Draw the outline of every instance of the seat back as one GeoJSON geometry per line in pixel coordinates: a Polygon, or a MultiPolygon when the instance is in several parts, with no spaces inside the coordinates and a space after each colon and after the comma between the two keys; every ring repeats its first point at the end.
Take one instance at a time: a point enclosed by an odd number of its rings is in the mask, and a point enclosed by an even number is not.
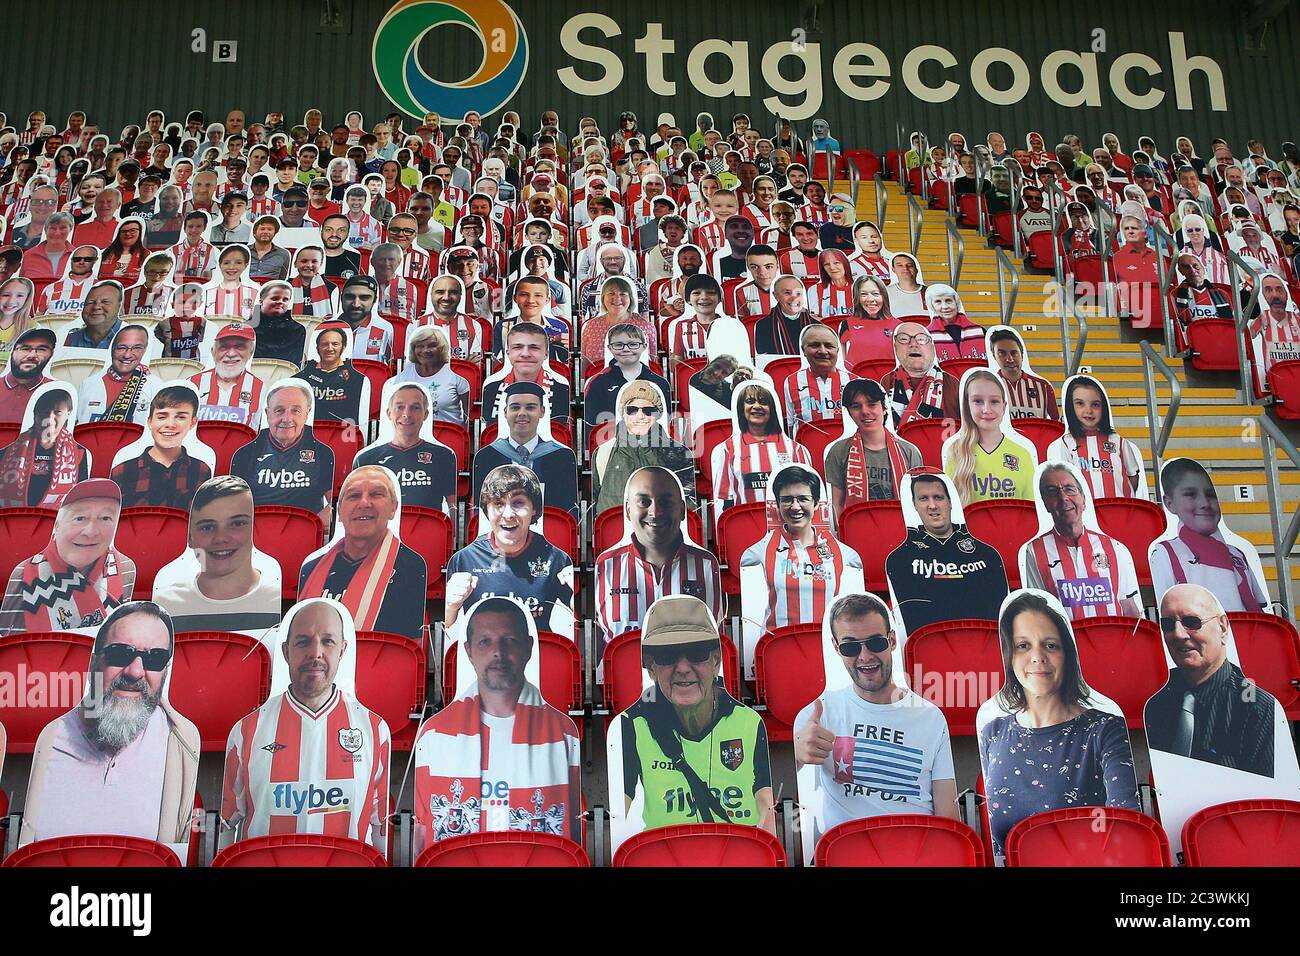
{"type": "Polygon", "coordinates": [[[200,732],[202,751],[224,753],[231,727],[269,699],[272,661],[268,644],[244,634],[223,632],[183,632],[176,635],[174,660],[169,688],[169,697],[178,710],[193,722],[200,732]]]}
{"type": "Polygon", "coordinates": [[[974,369],[988,369],[988,363],[986,359],[969,357],[946,359],[940,363],[940,368],[960,380],[966,371],[974,369]]]}
{"type": "Polygon", "coordinates": [[[1097,498],[1093,502],[1098,525],[1102,531],[1124,544],[1131,553],[1139,582],[1142,586],[1153,586],[1148,554],[1151,544],[1166,531],[1166,516],[1163,508],[1158,504],[1142,498],[1097,498]]]}
{"type": "Polygon", "coordinates": [[[65,632],[18,632],[0,638],[0,674],[44,675],[49,691],[44,706],[25,700],[26,706],[4,707],[3,722],[7,737],[6,749],[10,753],[31,754],[41,732],[50,722],[78,704],[83,695],[94,639],[87,635],[65,632]]]}
{"type": "Polygon", "coordinates": [[[830,421],[803,424],[798,428],[797,441],[807,449],[811,457],[815,471],[825,480],[825,458],[827,448],[846,434],[842,421],[838,418],[830,421]]]}
{"type": "Polygon", "coordinates": [[[613,867],[781,867],[785,865],[785,854],[777,837],[757,826],[744,826],[727,823],[673,825],[641,832],[628,839],[618,849],[613,858],[613,867]]]}
{"type": "Polygon", "coordinates": [[[213,472],[214,476],[229,475],[233,455],[237,449],[255,440],[257,432],[249,426],[238,422],[214,421],[200,421],[197,430],[199,440],[213,450],[216,456],[216,466],[213,472]]]}
{"type": "Polygon", "coordinates": [[[712,455],[715,448],[732,435],[733,423],[729,418],[706,423],[695,430],[693,437],[693,446],[697,454],[697,490],[700,500],[709,500],[713,495],[712,455]]]}
{"type": "Polygon", "coordinates": [[[74,439],[90,453],[91,477],[98,478],[108,478],[112,468],[113,460],[118,451],[135,441],[143,434],[143,425],[131,422],[100,422],[81,423],[74,428],[74,439]]]}
{"type": "Polygon", "coordinates": [[[383,853],[366,843],[348,838],[309,834],[276,834],[245,839],[230,845],[218,853],[211,863],[212,868],[253,867],[384,867],[388,865],[383,853]]]}
{"type": "Polygon", "coordinates": [[[358,631],[356,635],[356,694],[359,701],[383,718],[388,726],[394,751],[407,751],[411,749],[426,702],[427,657],[424,642],[397,635],[373,631],[358,631]]]}
{"type": "Polygon", "coordinates": [[[178,358],[160,358],[149,362],[150,371],[161,381],[169,382],[181,380],[187,380],[193,376],[202,372],[203,364],[194,360],[178,358]]]}
{"type": "Polygon", "coordinates": [[[1201,318],[1188,323],[1186,330],[1188,344],[1192,351],[1191,361],[1192,367],[1201,370],[1235,371],[1240,369],[1236,340],[1237,331],[1234,320],[1223,318],[1201,318]]]}
{"type": "Polygon", "coordinates": [[[952,736],[969,736],[975,733],[975,719],[979,706],[1001,688],[1004,674],[997,622],[974,619],[959,619],[925,625],[909,636],[904,645],[905,671],[912,690],[942,709],[952,736]]]}
{"type": "Polygon", "coordinates": [[[7,582],[11,573],[18,565],[44,548],[51,537],[56,511],[33,508],[9,508],[0,510],[0,580],[7,582]]]}
{"type": "Polygon", "coordinates": [[[21,426],[19,422],[2,422],[0,425],[0,450],[13,443],[21,431],[21,426]]]}
{"type": "Polygon", "coordinates": [[[0,867],[78,867],[121,868],[158,867],[179,868],[181,864],[175,853],[166,845],[138,837],[103,835],[78,835],[35,841],[19,848],[0,863],[0,867]]]}
{"type": "Polygon", "coordinates": [[[866,379],[877,382],[896,367],[896,361],[892,358],[875,358],[871,359],[865,359],[854,364],[852,371],[855,377],[866,379]]]}
{"type": "Polygon", "coordinates": [[[307,557],[324,545],[324,529],[317,515],[303,509],[293,507],[263,505],[256,508],[254,527],[254,543],[256,548],[274,557],[281,567],[282,599],[290,601],[297,597],[299,573],[307,557]]]}
{"type": "MultiPolygon", "coordinates": [[[[471,436],[467,428],[451,422],[434,421],[433,428],[435,440],[451,449],[454,453],[458,464],[457,481],[457,498],[463,500],[467,499],[471,492],[470,475],[472,456],[471,436]]],[[[476,503],[469,502],[472,511],[476,503]]]]}
{"type": "Polygon", "coordinates": [[[1034,502],[1018,499],[998,499],[975,502],[965,507],[964,515],[969,532],[978,539],[994,547],[1003,558],[1009,586],[1013,591],[1022,585],[1019,567],[1019,552],[1022,546],[1039,533],[1039,520],[1034,502]]]}
{"type": "Polygon", "coordinates": [[[1187,866],[1199,867],[1216,866],[1294,867],[1300,856],[1300,802],[1274,799],[1246,799],[1207,807],[1194,814],[1185,822],[1182,834],[1183,855],[1187,866]]]}
{"type": "Polygon", "coordinates": [[[942,444],[949,435],[949,423],[944,419],[912,419],[901,426],[898,430],[898,436],[915,445],[920,452],[924,464],[932,468],[942,468],[942,444]]]}
{"type": "Polygon", "coordinates": [[[294,376],[298,369],[290,362],[282,360],[265,358],[254,358],[250,364],[249,369],[257,378],[261,379],[266,387],[270,387],[280,380],[294,376]]]}
{"type": "Polygon", "coordinates": [[[722,580],[724,591],[729,594],[739,594],[739,562],[745,550],[760,540],[767,531],[766,502],[750,502],[735,505],[723,511],[717,522],[715,541],[716,554],[722,567],[722,580]]]}
{"type": "Polygon", "coordinates": [[[1300,720],[1300,638],[1294,625],[1284,617],[1260,612],[1234,612],[1227,614],[1241,666],[1245,674],[1277,699],[1283,708],[1288,720],[1300,720]]]}
{"type": "Polygon", "coordinates": [[[361,372],[369,382],[369,397],[368,420],[372,422],[378,420],[382,405],[382,392],[384,384],[392,377],[393,373],[388,364],[372,359],[353,359],[352,363],[355,370],[361,372]]]}
{"type": "Polygon", "coordinates": [[[154,580],[158,571],[164,566],[179,557],[188,545],[189,513],[181,509],[164,507],[138,507],[124,509],[121,513],[115,540],[117,550],[134,561],[136,568],[133,596],[134,600],[149,600],[152,596],[154,580]]]}
{"type": "Polygon", "coordinates": [[[825,687],[825,670],[821,643],[822,631],[820,622],[779,627],[763,634],[755,649],[756,699],[767,708],[763,713],[770,741],[783,741],[793,739],[793,725],[798,712],[817,697],[825,687]]]}
{"type": "Polygon", "coordinates": [[[93,375],[101,374],[103,370],[103,361],[96,358],[73,357],[52,361],[49,365],[46,374],[53,379],[69,383],[78,389],[93,375]]]}
{"type": "Polygon", "coordinates": [[[1169,848],[1167,836],[1158,822],[1145,814],[1125,808],[1077,806],[1036,814],[1019,821],[1008,833],[1005,844],[1007,866],[1068,867],[1169,867],[1169,848]]]}
{"type": "Polygon", "coordinates": [[[1300,420],[1300,361],[1289,360],[1272,365],[1267,372],[1267,381],[1268,389],[1276,402],[1274,409],[1277,416],[1284,420],[1300,420]]]}
{"type": "Polygon", "coordinates": [[[352,423],[333,420],[316,420],[312,426],[315,437],[331,449],[334,456],[334,476],[332,491],[335,497],[339,494],[343,481],[352,469],[356,454],[360,452],[366,442],[365,430],[352,423]]]}
{"type": "Polygon", "coordinates": [[[1014,419],[1012,424],[1014,430],[1027,440],[1031,442],[1036,450],[1040,461],[1047,461],[1047,449],[1055,441],[1063,436],[1065,431],[1065,426],[1062,421],[1032,417],[1014,419]]]}
{"type": "Polygon", "coordinates": [[[763,370],[771,377],[775,394],[779,397],[784,395],[784,387],[787,379],[799,370],[803,360],[796,356],[787,356],[770,360],[763,370]]]}
{"type": "Polygon", "coordinates": [[[944,817],[919,814],[892,814],[849,821],[834,828],[821,836],[816,848],[816,865],[831,867],[977,867],[985,865],[985,854],[978,833],[960,821],[944,817]]]}
{"type": "Polygon", "coordinates": [[[1157,624],[1146,619],[1126,617],[1101,616],[1075,620],[1072,627],[1082,668],[1090,687],[1114,701],[1121,709],[1130,728],[1142,729],[1145,704],[1167,681],[1169,669],[1165,659],[1164,644],[1157,624]]]}
{"type": "Polygon", "coordinates": [[[414,863],[414,867],[487,867],[491,868],[544,867],[552,868],[587,867],[591,865],[583,847],[565,837],[550,833],[521,831],[471,833],[444,839],[426,848],[414,863]]]}
{"type": "Polygon", "coordinates": [[[885,563],[889,553],[904,542],[907,531],[900,503],[896,500],[855,502],[847,507],[840,516],[840,539],[856,550],[862,558],[866,590],[884,593],[888,591],[885,563]]]}
{"type": "Polygon", "coordinates": [[[402,541],[424,558],[426,569],[426,596],[430,601],[443,599],[446,584],[445,567],[454,550],[455,528],[450,518],[440,510],[415,506],[405,506],[401,509],[400,528],[402,541]]]}

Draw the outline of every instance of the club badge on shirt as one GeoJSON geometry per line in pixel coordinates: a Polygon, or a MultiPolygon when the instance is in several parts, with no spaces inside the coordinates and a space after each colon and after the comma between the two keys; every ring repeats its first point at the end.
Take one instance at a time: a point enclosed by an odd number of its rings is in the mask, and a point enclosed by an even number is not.
{"type": "Polygon", "coordinates": [[[743,739],[738,738],[721,742],[719,746],[719,752],[720,760],[724,767],[733,772],[739,769],[744,761],[744,743],[743,739]]]}
{"type": "Polygon", "coordinates": [[[307,464],[311,464],[315,462],[314,450],[304,450],[300,452],[300,463],[307,464]]]}
{"type": "Polygon", "coordinates": [[[342,748],[352,754],[358,753],[361,749],[363,745],[363,738],[362,733],[359,729],[351,728],[343,728],[338,731],[338,742],[342,748]]]}

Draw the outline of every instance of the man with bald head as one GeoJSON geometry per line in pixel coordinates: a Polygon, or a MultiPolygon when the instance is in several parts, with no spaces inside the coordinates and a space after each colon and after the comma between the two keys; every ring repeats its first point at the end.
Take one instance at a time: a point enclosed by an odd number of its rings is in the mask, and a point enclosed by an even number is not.
{"type": "Polygon", "coordinates": [[[288,670],[289,686],[236,724],[228,736],[221,812],[223,842],[275,833],[323,833],[368,841],[378,849],[386,850],[390,733],[382,718],[365,707],[336,681],[354,629],[336,603],[318,598],[304,601],[291,609],[280,629],[280,650],[288,670]]]}
{"type": "Polygon", "coordinates": [[[1167,684],[1148,701],[1143,714],[1149,748],[1269,777],[1274,776],[1275,735],[1281,722],[1275,698],[1244,676],[1240,667],[1229,659],[1230,625],[1221,605],[1209,590],[1194,584],[1178,584],[1166,591],[1160,602],[1160,627],[1173,665],[1167,684]]]}
{"type": "Polygon", "coordinates": [[[939,367],[933,339],[923,323],[905,322],[896,327],[892,336],[897,366],[879,381],[888,395],[893,424],[896,429],[907,422],[919,418],[940,418],[960,421],[959,400],[960,384],[954,376],[939,367]]]}
{"type": "Polygon", "coordinates": [[[760,363],[764,364],[767,358],[797,355],[801,332],[808,326],[822,324],[806,309],[806,291],[802,280],[791,276],[781,276],[773,286],[775,301],[773,308],[756,323],[754,333],[755,351],[760,363]]]}

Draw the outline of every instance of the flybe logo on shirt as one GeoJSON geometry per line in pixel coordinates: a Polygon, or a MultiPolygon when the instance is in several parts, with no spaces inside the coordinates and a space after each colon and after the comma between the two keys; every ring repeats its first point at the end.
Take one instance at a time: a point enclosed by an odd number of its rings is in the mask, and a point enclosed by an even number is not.
{"type": "Polygon", "coordinates": [[[1015,491],[1015,482],[1010,479],[999,478],[995,475],[980,476],[976,474],[974,481],[977,497],[984,498],[999,498],[1012,496],[1015,491]]]}
{"type": "Polygon", "coordinates": [[[409,487],[418,486],[427,487],[433,484],[432,477],[426,472],[410,469],[403,468],[398,471],[397,478],[399,485],[403,487],[409,487]]]}
{"type": "Polygon", "coordinates": [[[1109,459],[1105,459],[1090,457],[1080,457],[1080,466],[1082,471],[1099,471],[1109,473],[1113,472],[1113,467],[1112,463],[1109,459]]]}
{"type": "Polygon", "coordinates": [[[300,783],[280,783],[272,787],[273,810],[298,816],[350,812],[350,800],[344,789],[337,787],[322,788],[311,783],[304,785],[300,783]]]}
{"type": "MultiPolygon", "coordinates": [[[[730,786],[723,789],[709,788],[733,822],[751,817],[751,810],[743,808],[744,794],[740,787],[730,786]]],[[[664,792],[663,799],[666,811],[670,814],[678,814],[683,813],[687,816],[693,818],[699,814],[694,797],[688,789],[681,787],[670,789],[664,792]]]]}
{"type": "Polygon", "coordinates": [[[912,563],[913,574],[929,579],[946,580],[962,579],[965,575],[986,569],[987,563],[983,560],[961,564],[936,560],[914,559],[912,563]]]}
{"type": "Polygon", "coordinates": [[[334,388],[326,386],[316,386],[315,391],[317,401],[334,401],[341,400],[347,397],[346,390],[339,388],[334,388]]]}
{"type": "Polygon", "coordinates": [[[257,472],[257,484],[272,489],[285,489],[308,488],[311,483],[310,477],[307,472],[301,470],[293,471],[285,469],[262,469],[257,472]]]}
{"type": "Polygon", "coordinates": [[[1058,596],[1065,607],[1085,607],[1111,604],[1115,600],[1109,580],[1103,577],[1063,578],[1058,585],[1058,596]]]}

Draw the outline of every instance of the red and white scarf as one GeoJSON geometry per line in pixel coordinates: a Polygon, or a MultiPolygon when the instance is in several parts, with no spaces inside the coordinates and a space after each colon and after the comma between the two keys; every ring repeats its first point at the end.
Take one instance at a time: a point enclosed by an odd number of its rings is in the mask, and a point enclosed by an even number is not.
{"type": "Polygon", "coordinates": [[[304,287],[302,276],[295,276],[291,281],[293,292],[292,316],[328,317],[333,315],[333,286],[320,276],[312,277],[309,286],[304,287]]]}
{"type": "MultiPolygon", "coordinates": [[[[387,531],[383,541],[361,562],[343,595],[335,597],[351,612],[357,631],[374,631],[401,546],[394,533],[387,531]]],[[[322,555],[305,583],[301,598],[323,595],[326,581],[335,561],[343,551],[345,542],[341,538],[322,555]]]]}
{"type": "MultiPolygon", "coordinates": [[[[864,440],[861,434],[855,434],[848,439],[850,443],[845,475],[846,504],[861,500],[871,500],[870,483],[866,465],[866,452],[864,440]]],[[[885,446],[888,453],[895,499],[899,498],[901,479],[906,474],[907,466],[896,438],[886,430],[885,435],[885,446]]]]}
{"type": "Polygon", "coordinates": [[[17,610],[23,615],[22,630],[31,632],[64,631],[100,623],[130,595],[125,594],[118,553],[111,549],[86,571],[70,567],[58,553],[56,544],[51,540],[43,552],[35,556],[24,566],[17,610]]]}
{"type": "Polygon", "coordinates": [[[133,420],[136,404],[148,378],[150,371],[149,366],[140,364],[124,377],[111,367],[104,377],[108,408],[101,421],[126,422],[133,420]]]}
{"type": "MultiPolygon", "coordinates": [[[[1183,525],[1178,534],[1178,539],[1188,548],[1197,564],[1234,572],[1239,596],[1243,607],[1250,610],[1262,610],[1251,586],[1249,567],[1241,553],[1216,537],[1199,534],[1183,525]]],[[[1162,543],[1170,562],[1176,584],[1187,584],[1187,576],[1169,540],[1162,543]]]]}
{"type": "MultiPolygon", "coordinates": [[[[38,442],[39,425],[21,435],[7,448],[0,462],[0,502],[5,507],[28,507],[27,498],[38,442]]],[[[57,508],[76,482],[85,450],[74,440],[71,430],[64,428],[56,437],[52,455],[50,480],[44,495],[35,507],[57,508]]]]}

